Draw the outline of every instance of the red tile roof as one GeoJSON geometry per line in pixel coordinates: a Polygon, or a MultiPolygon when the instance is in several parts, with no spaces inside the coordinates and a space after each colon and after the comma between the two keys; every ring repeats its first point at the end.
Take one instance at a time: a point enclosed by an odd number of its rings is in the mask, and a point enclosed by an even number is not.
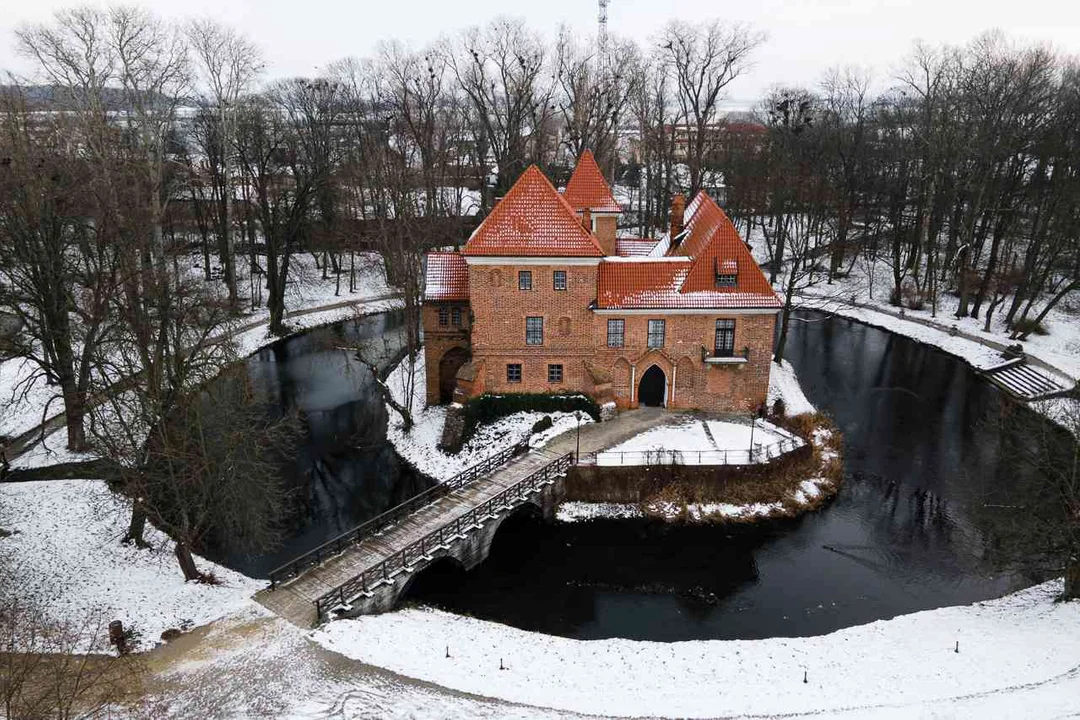
{"type": "Polygon", "coordinates": [[[682,241],[668,250],[666,257],[608,259],[599,264],[597,304],[600,309],[689,309],[780,308],[780,301],[726,215],[706,194],[700,192],[688,207],[689,219],[682,241]],[[716,283],[717,269],[728,270],[737,268],[737,281],[735,287],[718,287],[716,283]]]}
{"type": "Polygon", "coordinates": [[[615,255],[623,257],[644,256],[648,256],[656,246],[658,241],[654,239],[624,238],[616,238],[615,255]]]}
{"type": "Polygon", "coordinates": [[[468,256],[604,257],[604,252],[595,237],[583,227],[579,216],[535,165],[529,167],[473,233],[461,252],[468,256]]]}
{"type": "Polygon", "coordinates": [[[587,208],[593,212],[621,212],[621,206],[617,203],[590,150],[584,150],[566,187],[563,196],[574,209],[579,212],[587,208]]]}
{"type": "Polygon", "coordinates": [[[456,252],[432,252],[427,254],[424,299],[428,301],[467,301],[469,297],[468,269],[463,256],[456,252]]]}

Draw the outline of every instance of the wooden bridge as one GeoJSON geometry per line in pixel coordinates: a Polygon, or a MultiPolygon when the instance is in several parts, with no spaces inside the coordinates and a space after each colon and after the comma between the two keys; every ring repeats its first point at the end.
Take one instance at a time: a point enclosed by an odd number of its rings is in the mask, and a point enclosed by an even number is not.
{"type": "Polygon", "coordinates": [[[525,505],[531,505],[550,519],[561,497],[561,480],[572,463],[575,451],[588,452],[622,441],[665,421],[661,411],[641,410],[624,413],[612,421],[582,426],[579,439],[575,432],[564,433],[543,449],[529,450],[527,441],[522,441],[462,473],[271,572],[271,587],[259,592],[254,598],[267,608],[300,627],[309,628],[325,620],[390,610],[407,589],[412,577],[432,563],[445,557],[469,570],[485,559],[501,522],[525,505]]]}

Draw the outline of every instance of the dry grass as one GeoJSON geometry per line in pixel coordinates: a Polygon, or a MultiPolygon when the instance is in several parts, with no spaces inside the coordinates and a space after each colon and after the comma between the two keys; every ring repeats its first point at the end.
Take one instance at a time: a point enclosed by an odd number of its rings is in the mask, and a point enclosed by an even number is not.
{"type": "Polygon", "coordinates": [[[738,476],[718,479],[696,469],[680,466],[667,469],[669,480],[643,492],[639,505],[642,511],[648,516],[671,521],[696,522],[752,522],[762,518],[754,515],[735,516],[697,511],[691,512],[691,506],[718,504],[741,506],[760,504],[780,506],[767,514],[770,519],[790,518],[818,509],[835,497],[843,480],[842,436],[828,417],[818,413],[773,421],[809,441],[810,452],[793,452],[781,460],[766,466],[750,468],[738,476]],[[796,497],[802,483],[813,478],[820,492],[815,497],[804,493],[800,499],[796,497]]]}

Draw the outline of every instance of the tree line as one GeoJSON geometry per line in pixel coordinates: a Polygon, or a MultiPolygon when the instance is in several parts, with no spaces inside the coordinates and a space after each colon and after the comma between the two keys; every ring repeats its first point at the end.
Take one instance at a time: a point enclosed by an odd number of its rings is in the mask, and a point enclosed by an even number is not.
{"type": "Polygon", "coordinates": [[[988,33],[963,47],[917,45],[878,93],[869,75],[853,70],[830,72],[818,88],[778,87],[760,104],[759,116],[765,129],[757,141],[728,144],[717,159],[728,181],[727,209],[745,232],[764,241],[770,277],[787,300],[782,322],[785,326],[793,295],[813,285],[829,286],[857,269],[865,275],[872,294],[876,278],[894,306],[981,319],[989,332],[996,313],[1015,341],[1041,331],[1044,317],[1080,285],[1080,62],[1040,46],[1017,46],[998,33],[988,33]]]}

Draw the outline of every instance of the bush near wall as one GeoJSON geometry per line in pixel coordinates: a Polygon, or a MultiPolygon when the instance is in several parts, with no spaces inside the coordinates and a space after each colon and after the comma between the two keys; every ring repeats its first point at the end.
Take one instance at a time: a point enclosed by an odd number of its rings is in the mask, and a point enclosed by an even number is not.
{"type": "Polygon", "coordinates": [[[473,434],[478,426],[518,412],[541,412],[546,413],[579,411],[590,416],[597,423],[600,419],[600,406],[590,398],[581,394],[529,393],[504,393],[502,394],[482,395],[467,401],[463,404],[464,428],[462,435],[462,442],[467,441],[473,434]]]}

